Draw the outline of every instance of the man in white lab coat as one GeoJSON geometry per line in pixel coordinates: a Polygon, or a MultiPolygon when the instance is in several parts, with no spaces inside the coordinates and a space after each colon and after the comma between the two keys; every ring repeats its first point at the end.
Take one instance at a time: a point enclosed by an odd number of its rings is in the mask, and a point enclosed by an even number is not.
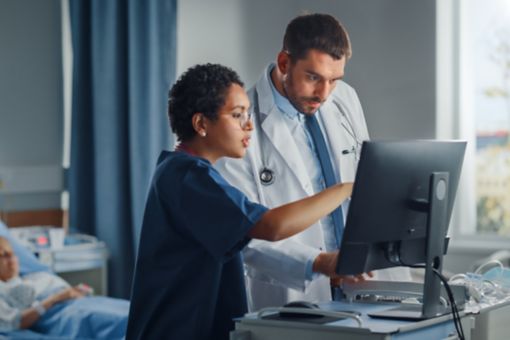
{"type": "MultiPolygon", "coordinates": [[[[353,182],[362,142],[369,138],[365,120],[360,102],[354,89],[342,81],[345,65],[351,54],[349,38],[343,26],[332,16],[321,14],[298,16],[290,22],[285,33],[282,51],[278,53],[276,64],[270,64],[254,87],[249,91],[252,115],[255,129],[248,152],[242,160],[226,159],[215,166],[229,182],[243,191],[251,199],[272,208],[316,193],[328,185],[319,149],[308,125],[308,118],[315,117],[323,137],[327,151],[335,182],[353,182]]],[[[331,300],[331,285],[337,285],[342,281],[334,272],[343,225],[349,204],[344,204],[335,222],[333,214],[323,219],[313,227],[289,239],[274,243],[253,240],[244,251],[248,295],[250,311],[269,306],[280,306],[292,300],[331,300]]],[[[375,272],[375,278],[386,280],[411,280],[409,270],[401,267],[375,272]]]]}

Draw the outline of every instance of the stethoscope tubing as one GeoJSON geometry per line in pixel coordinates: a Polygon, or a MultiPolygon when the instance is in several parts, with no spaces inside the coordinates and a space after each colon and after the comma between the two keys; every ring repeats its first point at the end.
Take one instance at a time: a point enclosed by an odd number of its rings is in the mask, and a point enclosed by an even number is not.
{"type": "Polygon", "coordinates": [[[256,122],[256,131],[259,142],[260,152],[262,164],[262,168],[259,172],[259,179],[262,185],[268,186],[274,183],[276,175],[274,171],[267,166],[268,162],[265,158],[266,154],[263,149],[262,140],[262,126],[260,110],[258,94],[256,87],[254,89],[254,110],[256,122]]]}
{"type": "MultiPolygon", "coordinates": [[[[254,114],[256,121],[256,130],[259,145],[262,164],[262,168],[259,172],[259,179],[262,185],[267,186],[274,183],[276,176],[275,171],[269,168],[265,153],[263,149],[262,140],[262,126],[258,94],[256,87],[254,89],[253,101],[254,103],[254,114]]],[[[355,143],[351,150],[346,149],[342,151],[342,154],[346,154],[353,153],[357,156],[358,149],[362,144],[357,135],[352,123],[343,109],[340,103],[332,99],[333,103],[344,118],[348,125],[348,127],[343,121],[339,122],[346,132],[351,136],[355,143]]]]}

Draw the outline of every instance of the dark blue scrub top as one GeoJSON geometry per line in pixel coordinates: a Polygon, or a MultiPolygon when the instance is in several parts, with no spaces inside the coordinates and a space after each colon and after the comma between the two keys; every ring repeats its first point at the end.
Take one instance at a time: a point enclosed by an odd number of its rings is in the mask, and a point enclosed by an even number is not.
{"type": "Polygon", "coordinates": [[[161,155],[151,184],[146,205],[135,272],[127,333],[127,339],[228,339],[228,333],[234,326],[232,318],[242,316],[247,310],[242,263],[240,251],[249,241],[248,232],[266,211],[265,207],[249,201],[244,194],[227,183],[208,161],[185,153],[164,151],[161,155]]]}

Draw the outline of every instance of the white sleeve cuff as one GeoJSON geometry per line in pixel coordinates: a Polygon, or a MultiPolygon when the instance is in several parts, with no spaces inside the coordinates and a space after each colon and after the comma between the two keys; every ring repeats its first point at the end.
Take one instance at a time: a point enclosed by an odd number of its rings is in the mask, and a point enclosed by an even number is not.
{"type": "Polygon", "coordinates": [[[46,307],[45,309],[43,305],[42,305],[40,301],[36,300],[35,300],[32,305],[32,308],[34,308],[40,316],[44,315],[46,311],[46,307]]]}
{"type": "Polygon", "coordinates": [[[305,277],[307,281],[312,281],[320,276],[322,274],[313,272],[313,264],[316,258],[320,253],[320,251],[316,251],[309,257],[306,264],[305,273],[305,277]]]}

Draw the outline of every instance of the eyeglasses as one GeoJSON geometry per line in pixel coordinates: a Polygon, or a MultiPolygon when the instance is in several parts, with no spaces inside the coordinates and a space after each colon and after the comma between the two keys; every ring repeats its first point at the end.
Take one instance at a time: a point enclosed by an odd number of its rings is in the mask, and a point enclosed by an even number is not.
{"type": "Polygon", "coordinates": [[[246,126],[247,128],[249,122],[251,122],[252,113],[247,111],[240,113],[233,113],[232,116],[239,121],[239,124],[242,129],[246,129],[246,126]]]}

